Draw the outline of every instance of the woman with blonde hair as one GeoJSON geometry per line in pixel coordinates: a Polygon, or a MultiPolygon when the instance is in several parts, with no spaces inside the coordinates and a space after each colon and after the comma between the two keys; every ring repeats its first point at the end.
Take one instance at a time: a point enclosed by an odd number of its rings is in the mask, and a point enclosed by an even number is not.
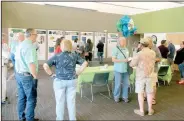
{"type": "Polygon", "coordinates": [[[56,116],[57,114],[56,120],[64,120],[63,117],[64,119],[65,100],[66,99],[68,109],[69,119],[70,120],[76,120],[76,109],[75,102],[76,94],[77,76],[84,71],[85,68],[87,67],[88,63],[78,55],[74,53],[72,53],[72,42],[69,40],[63,40],[61,44],[62,52],[63,53],[57,54],[55,55],[46,62],[43,66],[46,73],[50,75],[54,81],[53,84],[53,86],[55,94],[56,104],[56,116]],[[82,65],[78,72],[75,71],[76,64],[82,65]],[[53,73],[50,68],[53,66],[55,66],[56,70],[56,74],[53,74],[53,73]]]}

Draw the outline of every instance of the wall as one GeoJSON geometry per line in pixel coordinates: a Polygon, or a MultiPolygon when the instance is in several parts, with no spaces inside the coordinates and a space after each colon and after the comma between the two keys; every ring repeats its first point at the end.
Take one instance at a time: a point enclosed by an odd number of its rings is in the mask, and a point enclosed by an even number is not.
{"type": "Polygon", "coordinates": [[[30,28],[28,27],[43,29],[57,29],[68,30],[89,31],[95,31],[104,32],[102,31],[107,30],[110,32],[116,32],[116,24],[117,20],[121,17],[121,15],[102,13],[88,10],[72,8],[53,6],[40,5],[23,3],[17,2],[2,2],[2,26],[5,28],[30,28]]]}
{"type": "Polygon", "coordinates": [[[184,32],[184,7],[180,7],[176,8],[169,9],[153,12],[146,13],[142,14],[134,15],[132,17],[136,26],[138,27],[138,33],[160,33],[177,32],[184,32]]]}

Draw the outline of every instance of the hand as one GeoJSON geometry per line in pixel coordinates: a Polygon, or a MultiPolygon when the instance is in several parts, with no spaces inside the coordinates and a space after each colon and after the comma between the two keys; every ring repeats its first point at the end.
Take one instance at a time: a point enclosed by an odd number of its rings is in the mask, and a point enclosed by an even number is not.
{"type": "Polygon", "coordinates": [[[125,62],[128,62],[128,59],[124,59],[121,61],[125,62]]]}

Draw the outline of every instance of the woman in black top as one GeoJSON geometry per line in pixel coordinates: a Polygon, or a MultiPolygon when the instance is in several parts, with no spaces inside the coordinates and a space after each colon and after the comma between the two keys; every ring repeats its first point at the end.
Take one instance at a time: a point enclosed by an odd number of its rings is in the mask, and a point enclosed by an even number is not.
{"type": "Polygon", "coordinates": [[[97,54],[100,64],[104,63],[103,62],[103,57],[104,49],[104,45],[102,41],[100,39],[99,42],[96,47],[98,48],[98,50],[97,54]]]}
{"type": "Polygon", "coordinates": [[[86,52],[85,57],[86,61],[92,61],[92,55],[93,43],[92,44],[91,39],[88,39],[87,42],[85,50],[85,54],[86,52]]]}
{"type": "Polygon", "coordinates": [[[175,60],[175,64],[177,64],[181,75],[181,81],[180,79],[179,84],[184,84],[184,41],[183,40],[181,44],[180,45],[181,48],[177,51],[177,52],[175,60]]]}

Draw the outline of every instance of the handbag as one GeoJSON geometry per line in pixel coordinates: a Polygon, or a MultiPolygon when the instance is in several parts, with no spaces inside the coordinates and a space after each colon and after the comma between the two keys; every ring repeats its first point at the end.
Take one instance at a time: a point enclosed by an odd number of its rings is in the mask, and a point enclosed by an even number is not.
{"type": "MultiPolygon", "coordinates": [[[[127,63],[127,71],[130,75],[133,71],[133,70],[132,66],[131,68],[128,61],[127,63]]],[[[116,46],[121,53],[124,57],[126,60],[127,58],[120,48],[117,46],[116,46]]]]}

